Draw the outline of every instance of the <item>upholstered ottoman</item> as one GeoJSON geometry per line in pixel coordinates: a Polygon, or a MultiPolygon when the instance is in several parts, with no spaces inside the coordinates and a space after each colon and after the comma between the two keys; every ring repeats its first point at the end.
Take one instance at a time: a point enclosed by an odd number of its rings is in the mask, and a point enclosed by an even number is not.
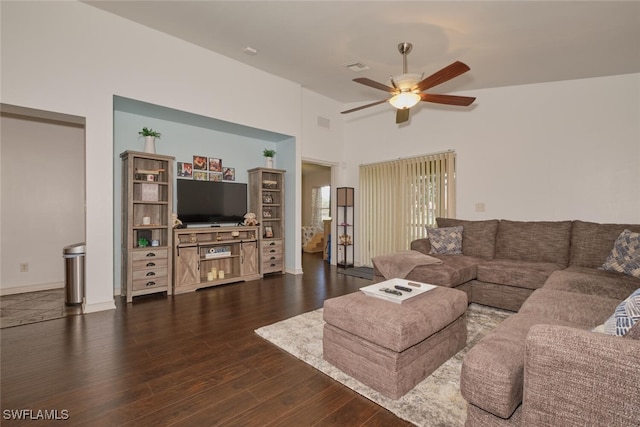
{"type": "Polygon", "coordinates": [[[467,306],[466,292],[446,287],[436,287],[429,291],[398,304],[357,292],[324,301],[323,315],[325,322],[323,334],[323,358],[349,375],[391,399],[399,399],[466,345],[467,334],[465,314],[467,306]]]}

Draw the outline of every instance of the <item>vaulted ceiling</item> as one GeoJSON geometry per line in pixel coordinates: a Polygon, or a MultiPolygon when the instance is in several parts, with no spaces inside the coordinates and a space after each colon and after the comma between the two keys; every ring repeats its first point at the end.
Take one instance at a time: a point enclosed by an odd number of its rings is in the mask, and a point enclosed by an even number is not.
{"type": "MultiPolygon", "coordinates": [[[[402,58],[396,47],[401,42],[411,42],[414,46],[408,57],[409,72],[430,74],[459,59],[471,67],[471,71],[433,89],[439,93],[634,73],[640,72],[640,2],[635,1],[151,1],[84,1],[88,4],[295,82],[310,90],[343,103],[349,103],[380,99],[382,92],[351,82],[354,77],[365,77],[382,82],[402,72],[402,58]],[[368,70],[355,73],[345,66],[356,63],[365,64],[368,70]]],[[[252,85],[250,81],[221,81],[220,85],[252,85]]]]}

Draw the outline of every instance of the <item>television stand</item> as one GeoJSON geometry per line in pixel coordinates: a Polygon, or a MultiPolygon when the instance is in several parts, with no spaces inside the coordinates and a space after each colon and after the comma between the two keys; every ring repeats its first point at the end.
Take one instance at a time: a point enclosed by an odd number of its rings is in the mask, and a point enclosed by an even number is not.
{"type": "Polygon", "coordinates": [[[180,229],[174,229],[174,271],[173,290],[175,294],[191,292],[201,288],[243,281],[257,280],[262,277],[259,271],[259,226],[226,226],[212,225],[207,227],[180,229]]]}

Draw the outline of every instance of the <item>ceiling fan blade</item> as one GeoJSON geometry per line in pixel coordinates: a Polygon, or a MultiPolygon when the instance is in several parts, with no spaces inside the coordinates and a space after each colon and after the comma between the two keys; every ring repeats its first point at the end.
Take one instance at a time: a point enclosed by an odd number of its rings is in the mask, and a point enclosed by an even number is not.
{"type": "Polygon", "coordinates": [[[470,67],[459,61],[457,61],[424,79],[415,85],[411,90],[420,92],[443,83],[460,75],[470,70],[470,67]]]}
{"type": "Polygon", "coordinates": [[[387,102],[387,100],[385,99],[361,106],[341,112],[343,114],[345,114],[353,112],[367,108],[373,106],[381,104],[385,102],[387,102]]]}
{"type": "Polygon", "coordinates": [[[406,109],[397,109],[396,118],[396,124],[399,124],[405,122],[409,120],[410,109],[408,108],[404,108],[406,109]]]}
{"type": "Polygon", "coordinates": [[[422,93],[421,96],[422,101],[443,104],[461,106],[467,106],[474,102],[476,98],[474,97],[448,95],[430,94],[422,93]]]}
{"type": "Polygon", "coordinates": [[[357,78],[352,80],[361,84],[391,93],[396,93],[399,91],[398,90],[394,88],[372,80],[367,78],[357,78]]]}

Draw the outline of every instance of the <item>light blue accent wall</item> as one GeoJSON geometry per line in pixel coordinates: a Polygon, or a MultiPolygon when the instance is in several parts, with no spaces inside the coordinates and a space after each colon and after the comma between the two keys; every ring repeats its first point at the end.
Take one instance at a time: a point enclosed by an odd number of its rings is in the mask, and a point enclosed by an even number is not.
{"type": "MultiPolygon", "coordinates": [[[[265,159],[262,153],[265,148],[276,150],[276,167],[290,171],[295,170],[295,137],[248,127],[188,113],[121,97],[114,97],[114,150],[113,154],[114,174],[114,267],[114,289],[121,290],[122,202],[121,197],[122,175],[120,154],[128,150],[144,152],[144,139],[137,134],[145,126],[161,133],[161,138],[155,141],[156,153],[175,157],[174,168],[174,179],[177,179],[177,162],[193,162],[193,155],[221,158],[223,167],[235,167],[235,182],[248,183],[248,169],[265,166],[265,159]]],[[[294,229],[295,201],[294,190],[286,193],[286,214],[288,219],[286,233],[288,242],[293,243],[294,229]]],[[[287,173],[285,182],[288,189],[295,190],[294,173],[287,173]]],[[[293,265],[294,258],[289,259],[289,253],[293,256],[294,246],[287,244],[287,265],[293,265]]],[[[173,211],[177,210],[177,196],[174,190],[173,211]]]]}

